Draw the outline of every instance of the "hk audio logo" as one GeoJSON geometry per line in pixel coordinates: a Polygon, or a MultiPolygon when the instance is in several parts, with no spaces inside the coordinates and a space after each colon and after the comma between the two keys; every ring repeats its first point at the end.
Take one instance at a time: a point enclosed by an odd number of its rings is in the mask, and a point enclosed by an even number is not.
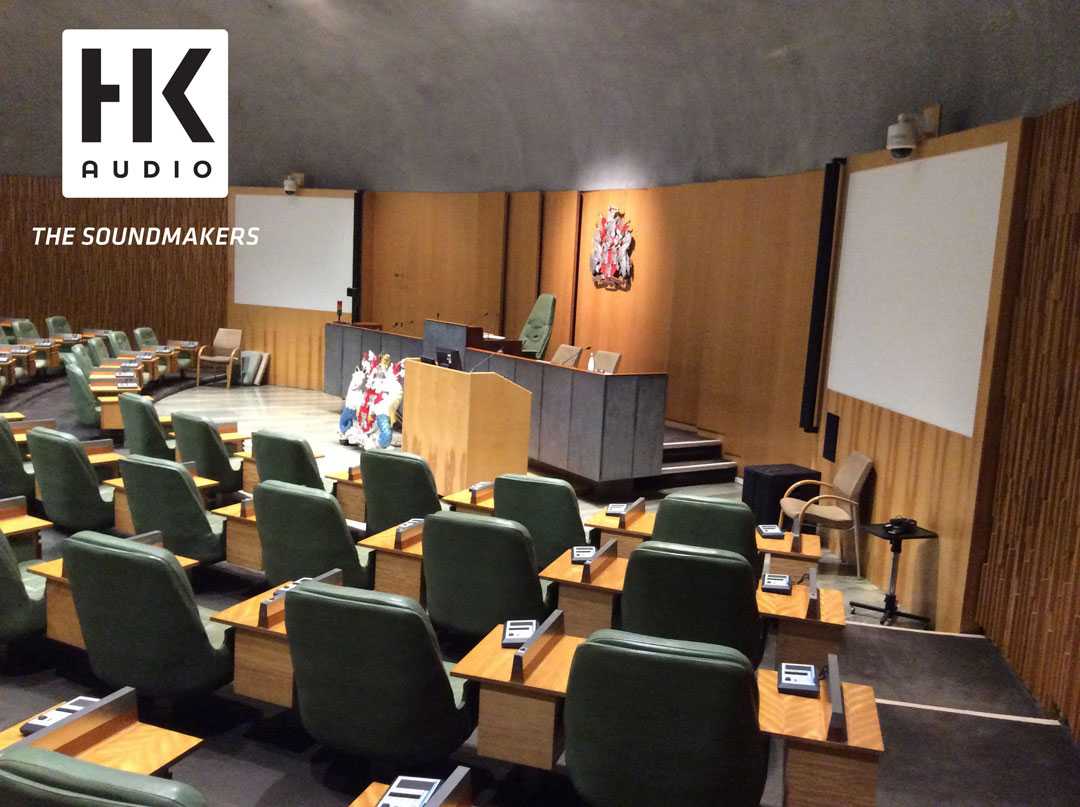
{"type": "Polygon", "coordinates": [[[63,34],[63,196],[70,198],[117,197],[226,197],[228,190],[228,33],[224,30],[66,30],[63,34]]]}

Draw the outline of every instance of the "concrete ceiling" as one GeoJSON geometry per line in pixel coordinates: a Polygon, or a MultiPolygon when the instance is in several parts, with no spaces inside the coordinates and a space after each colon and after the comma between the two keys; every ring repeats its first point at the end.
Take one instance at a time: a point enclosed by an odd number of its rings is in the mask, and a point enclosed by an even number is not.
{"type": "Polygon", "coordinates": [[[948,131],[1044,110],[1080,97],[1080,2],[1058,1],[951,0],[906,2],[820,0],[697,2],[690,0],[222,0],[124,1],[0,0],[0,109],[0,173],[60,175],[60,43],[63,28],[226,28],[230,34],[230,179],[233,184],[277,184],[289,169],[304,170],[317,186],[401,190],[514,190],[643,186],[790,172],[819,166],[829,158],[882,147],[885,127],[901,112],[940,100],[948,131]]]}

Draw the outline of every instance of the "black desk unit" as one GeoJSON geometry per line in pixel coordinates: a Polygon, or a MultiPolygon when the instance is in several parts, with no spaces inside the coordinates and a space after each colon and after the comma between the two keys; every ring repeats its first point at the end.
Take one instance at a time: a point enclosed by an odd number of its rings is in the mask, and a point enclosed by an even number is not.
{"type": "Polygon", "coordinates": [[[421,356],[436,347],[461,350],[465,371],[494,371],[533,393],[529,456],[532,460],[596,483],[657,476],[661,472],[667,380],[666,373],[600,374],[550,364],[546,362],[470,347],[476,342],[474,330],[452,323],[427,321],[424,339],[341,323],[328,323],[325,328],[324,391],[342,398],[361,355],[368,350],[389,354],[393,361],[421,356]]]}
{"type": "Polygon", "coordinates": [[[917,526],[909,532],[895,535],[887,530],[888,524],[880,523],[866,526],[866,531],[873,536],[890,541],[892,556],[889,587],[884,597],[884,606],[880,606],[856,602],[851,603],[852,612],[857,608],[875,611],[883,614],[879,622],[883,625],[892,625],[898,616],[927,623],[932,621],[927,617],[904,612],[899,609],[896,593],[899,562],[904,540],[937,539],[937,533],[917,526]]]}

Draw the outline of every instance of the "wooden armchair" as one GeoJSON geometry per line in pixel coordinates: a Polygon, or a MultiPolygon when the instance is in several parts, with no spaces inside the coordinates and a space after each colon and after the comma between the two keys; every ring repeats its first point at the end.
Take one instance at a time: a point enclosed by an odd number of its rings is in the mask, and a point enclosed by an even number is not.
{"type": "Polygon", "coordinates": [[[196,359],[196,386],[200,385],[201,375],[201,366],[204,362],[209,364],[226,366],[226,385],[227,389],[231,387],[232,372],[234,363],[239,361],[242,331],[235,329],[219,328],[216,334],[212,345],[208,346],[204,345],[199,348],[196,359]]]}
{"type": "Polygon", "coordinates": [[[856,451],[844,459],[838,467],[832,483],[815,480],[802,480],[789,487],[781,500],[778,523],[782,524],[785,516],[800,523],[811,523],[837,530],[849,530],[853,531],[857,574],[861,577],[859,501],[864,486],[873,467],[873,461],[867,456],[856,451]],[[805,501],[792,495],[795,490],[806,485],[815,485],[834,492],[820,494],[805,501]]]}

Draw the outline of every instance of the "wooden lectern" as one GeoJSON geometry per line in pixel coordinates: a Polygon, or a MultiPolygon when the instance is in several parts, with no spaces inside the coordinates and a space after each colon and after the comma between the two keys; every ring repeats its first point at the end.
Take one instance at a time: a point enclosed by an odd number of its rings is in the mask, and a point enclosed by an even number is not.
{"type": "Polygon", "coordinates": [[[423,456],[431,467],[439,494],[444,494],[463,489],[477,482],[491,480],[503,473],[525,473],[527,469],[531,410],[531,392],[493,372],[463,372],[408,359],[405,363],[403,450],[423,456]]]}

